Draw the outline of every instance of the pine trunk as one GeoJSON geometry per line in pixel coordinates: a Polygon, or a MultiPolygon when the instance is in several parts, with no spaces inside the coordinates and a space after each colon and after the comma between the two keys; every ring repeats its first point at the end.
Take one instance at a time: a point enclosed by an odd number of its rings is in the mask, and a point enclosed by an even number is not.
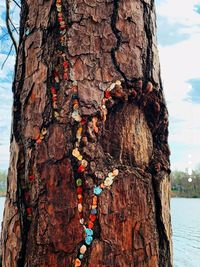
{"type": "Polygon", "coordinates": [[[22,0],[20,37],[13,88],[14,97],[10,163],[8,177],[8,185],[2,232],[2,266],[7,267],[83,266],[144,267],[172,267],[171,230],[169,203],[170,193],[168,133],[168,115],[162,89],[156,41],[155,9],[153,0],[101,0],[67,0],[47,1],[22,0]]]}

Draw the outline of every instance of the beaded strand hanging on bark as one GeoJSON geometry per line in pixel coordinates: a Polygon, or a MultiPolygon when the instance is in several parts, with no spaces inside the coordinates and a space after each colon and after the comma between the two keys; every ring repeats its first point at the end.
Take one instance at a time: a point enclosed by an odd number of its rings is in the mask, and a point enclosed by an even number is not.
{"type": "MultiPolygon", "coordinates": [[[[75,266],[81,266],[81,262],[84,257],[86,251],[88,247],[92,244],[94,236],[94,232],[93,230],[94,224],[97,218],[98,209],[98,197],[102,192],[106,188],[110,188],[115,178],[118,174],[118,170],[116,169],[109,173],[107,177],[100,184],[96,184],[93,189],[92,202],[90,213],[88,221],[83,218],[83,193],[84,173],[88,165],[87,159],[86,161],[80,151],[80,143],[83,137],[82,133],[86,131],[86,126],[88,126],[88,118],[82,118],[79,110],[78,91],[77,83],[75,81],[73,84],[73,90],[72,103],[73,107],[72,118],[77,124],[76,136],[76,140],[72,155],[75,159],[77,163],[77,167],[74,171],[76,179],[76,187],[78,206],[77,206],[80,218],[80,223],[83,227],[85,237],[79,249],[77,257],[72,264],[75,266]]],[[[60,31],[66,30],[66,25],[63,20],[61,0],[57,0],[56,3],[59,25],[60,23],[60,31]]],[[[55,85],[51,88],[53,104],[53,108],[57,108],[57,98],[55,85]]],[[[90,118],[92,123],[93,129],[96,135],[98,131],[97,123],[98,119],[94,116],[95,117],[90,118]]],[[[103,102],[102,108],[104,116],[104,121],[106,116],[106,109],[105,102],[110,98],[110,94],[107,93],[103,102]]],[[[64,69],[64,73],[67,73],[68,64],[66,59],[63,64],[64,69]]],[[[54,83],[59,83],[59,78],[57,72],[55,77],[54,75],[54,83]]],[[[61,45],[64,45],[62,35],[61,37],[61,45]]],[[[67,79],[67,75],[62,78],[67,79]]]]}

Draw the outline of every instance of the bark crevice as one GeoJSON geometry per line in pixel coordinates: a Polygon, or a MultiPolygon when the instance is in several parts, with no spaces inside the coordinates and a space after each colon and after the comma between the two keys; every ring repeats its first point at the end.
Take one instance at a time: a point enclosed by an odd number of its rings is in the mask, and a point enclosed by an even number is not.
{"type": "Polygon", "coordinates": [[[127,81],[128,80],[124,72],[121,70],[116,58],[115,53],[119,48],[121,43],[121,39],[120,32],[117,28],[116,26],[118,15],[119,4],[119,0],[113,0],[113,12],[111,18],[111,27],[114,34],[116,38],[117,42],[116,41],[116,46],[111,49],[111,55],[113,63],[117,71],[118,71],[125,81],[127,81]]]}

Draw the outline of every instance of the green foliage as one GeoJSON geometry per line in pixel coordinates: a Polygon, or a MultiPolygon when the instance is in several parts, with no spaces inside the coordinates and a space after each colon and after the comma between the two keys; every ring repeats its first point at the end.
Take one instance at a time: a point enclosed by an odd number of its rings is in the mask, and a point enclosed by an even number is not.
{"type": "Polygon", "coordinates": [[[7,182],[7,173],[4,171],[0,170],[0,196],[2,196],[6,194],[7,182]]]}
{"type": "Polygon", "coordinates": [[[186,172],[179,171],[176,171],[172,172],[171,177],[171,182],[172,196],[175,197],[181,197],[196,198],[200,198],[200,171],[198,170],[194,171],[190,177],[186,172]],[[192,177],[192,182],[190,182],[189,183],[188,178],[192,177]]]}

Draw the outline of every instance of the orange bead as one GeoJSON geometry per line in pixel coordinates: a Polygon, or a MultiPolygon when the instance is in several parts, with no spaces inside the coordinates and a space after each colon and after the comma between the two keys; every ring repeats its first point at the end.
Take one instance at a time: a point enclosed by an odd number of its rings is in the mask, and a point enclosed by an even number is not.
{"type": "Polygon", "coordinates": [[[81,266],[81,262],[77,257],[74,262],[74,267],[78,267],[81,266]]]}
{"type": "Polygon", "coordinates": [[[93,205],[96,205],[98,201],[98,200],[97,196],[94,196],[93,199],[93,205]]]}
{"type": "Polygon", "coordinates": [[[91,229],[94,227],[94,223],[91,221],[89,221],[88,224],[88,228],[91,229]]]}
{"type": "Polygon", "coordinates": [[[100,185],[100,188],[104,189],[105,187],[105,186],[102,182],[100,185]]]}
{"type": "Polygon", "coordinates": [[[73,101],[73,105],[79,104],[78,99],[74,99],[73,101]]]}

